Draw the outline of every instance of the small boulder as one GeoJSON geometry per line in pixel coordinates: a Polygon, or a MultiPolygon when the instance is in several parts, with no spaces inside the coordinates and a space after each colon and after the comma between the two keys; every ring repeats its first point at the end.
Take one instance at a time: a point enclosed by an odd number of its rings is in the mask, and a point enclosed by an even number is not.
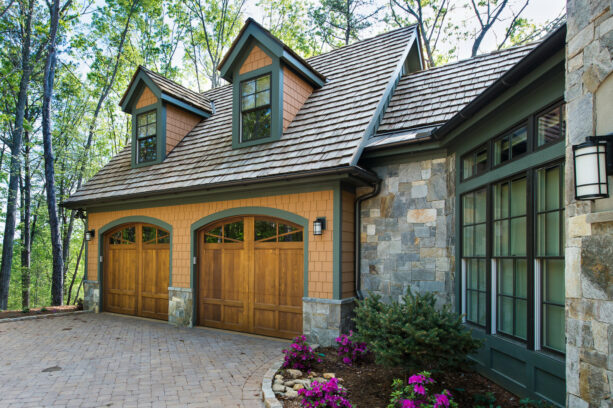
{"type": "Polygon", "coordinates": [[[287,369],[286,372],[286,374],[290,377],[294,379],[299,378],[302,376],[302,371],[295,369],[287,369]]]}
{"type": "Polygon", "coordinates": [[[335,378],[335,373],[324,373],[323,376],[326,380],[327,379],[335,378]]]}
{"type": "Polygon", "coordinates": [[[298,390],[306,388],[303,386],[305,385],[300,384],[296,384],[293,386],[293,390],[299,391],[298,390]]]}
{"type": "Polygon", "coordinates": [[[292,399],[297,398],[299,394],[298,393],[298,392],[292,389],[288,389],[285,393],[285,397],[292,399]]]}
{"type": "Polygon", "coordinates": [[[286,387],[290,387],[290,388],[294,386],[295,383],[296,385],[296,380],[287,380],[289,381],[285,381],[284,384],[286,387]]]}
{"type": "Polygon", "coordinates": [[[300,384],[306,387],[310,386],[311,384],[311,380],[307,379],[297,379],[299,380],[295,380],[295,384],[300,384]]]}
{"type": "Polygon", "coordinates": [[[278,374],[276,375],[275,375],[274,379],[279,381],[283,381],[283,376],[278,374]]]}
{"type": "Polygon", "coordinates": [[[318,376],[318,375],[315,371],[311,371],[308,376],[309,378],[313,378],[318,376]]]}
{"type": "Polygon", "coordinates": [[[286,391],[286,387],[284,385],[277,383],[275,383],[272,388],[273,392],[278,393],[282,393],[286,391]]]}

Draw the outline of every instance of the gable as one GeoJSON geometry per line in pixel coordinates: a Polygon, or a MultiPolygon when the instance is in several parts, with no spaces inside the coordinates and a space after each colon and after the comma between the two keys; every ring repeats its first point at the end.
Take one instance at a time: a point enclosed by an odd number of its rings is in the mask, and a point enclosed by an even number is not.
{"type": "Polygon", "coordinates": [[[252,49],[241,66],[239,73],[241,75],[267,66],[272,65],[272,58],[265,52],[256,44],[252,49]]]}
{"type": "Polygon", "coordinates": [[[145,86],[139,98],[136,103],[135,108],[138,109],[155,104],[156,102],[157,104],[158,99],[149,87],[145,86]]]}

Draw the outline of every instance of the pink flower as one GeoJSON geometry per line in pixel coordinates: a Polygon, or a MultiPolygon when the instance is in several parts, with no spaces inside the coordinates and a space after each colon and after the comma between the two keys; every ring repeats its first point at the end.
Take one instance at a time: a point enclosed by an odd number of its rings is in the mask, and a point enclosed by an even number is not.
{"type": "Polygon", "coordinates": [[[421,383],[424,381],[425,377],[422,375],[413,375],[409,378],[408,383],[410,384],[421,383]]]}
{"type": "Polygon", "coordinates": [[[436,394],[435,396],[436,402],[434,406],[434,408],[445,407],[449,407],[449,399],[447,395],[446,396],[447,390],[446,390],[441,394],[436,394]]]}
{"type": "Polygon", "coordinates": [[[417,408],[417,406],[415,402],[411,400],[403,400],[402,403],[401,408],[417,408]]]}
{"type": "Polygon", "coordinates": [[[414,391],[415,393],[423,396],[424,394],[425,396],[425,388],[424,386],[420,384],[416,384],[415,386],[414,384],[414,391]]]}

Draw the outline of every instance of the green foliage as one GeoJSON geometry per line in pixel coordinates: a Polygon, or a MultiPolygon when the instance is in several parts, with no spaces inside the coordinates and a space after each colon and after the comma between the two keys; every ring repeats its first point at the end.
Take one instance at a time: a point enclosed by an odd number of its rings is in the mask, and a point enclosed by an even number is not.
{"type": "Polygon", "coordinates": [[[473,404],[474,402],[473,408],[500,408],[500,406],[496,405],[496,398],[494,394],[490,392],[485,393],[487,394],[477,394],[473,395],[473,404]]]}
{"type": "Polygon", "coordinates": [[[347,45],[360,38],[360,33],[370,27],[374,22],[376,17],[383,8],[374,0],[320,0],[319,4],[312,6],[309,10],[309,16],[313,21],[317,29],[317,34],[327,44],[335,48],[343,45],[347,45]]]}
{"type": "Polygon", "coordinates": [[[552,404],[542,400],[533,400],[529,398],[525,398],[520,400],[520,407],[523,408],[551,408],[555,407],[552,404]]]}
{"type": "Polygon", "coordinates": [[[21,314],[22,313],[26,314],[30,312],[30,309],[28,308],[24,308],[21,310],[21,314]]]}
{"type": "Polygon", "coordinates": [[[472,338],[470,332],[464,329],[461,317],[450,311],[448,304],[437,310],[434,294],[414,295],[409,289],[400,302],[384,304],[376,294],[360,302],[355,310],[356,340],[366,342],[375,355],[377,362],[385,366],[405,368],[406,372],[425,369],[432,370],[457,369],[468,363],[467,355],[476,351],[482,343],[472,338]]]}
{"type": "Polygon", "coordinates": [[[46,312],[47,310],[47,308],[45,307],[43,307],[39,310],[42,312],[46,312]]]}

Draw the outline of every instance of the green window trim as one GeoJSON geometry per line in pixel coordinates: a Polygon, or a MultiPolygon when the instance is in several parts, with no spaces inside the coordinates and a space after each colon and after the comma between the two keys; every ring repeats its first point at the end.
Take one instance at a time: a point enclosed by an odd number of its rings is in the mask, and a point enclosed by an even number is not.
{"type": "Polygon", "coordinates": [[[272,142],[280,139],[283,131],[283,73],[282,64],[279,58],[274,55],[264,44],[252,40],[249,46],[245,48],[240,58],[236,64],[232,82],[233,92],[232,138],[232,148],[234,149],[252,146],[272,142]],[[242,106],[241,90],[243,83],[268,75],[270,76],[270,107],[271,111],[270,126],[270,136],[244,141],[243,142],[241,133],[242,113],[242,106]],[[255,45],[264,51],[272,60],[272,64],[243,74],[239,73],[240,68],[255,45]]]}
{"type": "Polygon", "coordinates": [[[271,116],[272,112],[271,95],[271,74],[265,74],[252,79],[242,81],[240,85],[241,110],[240,129],[240,137],[241,143],[267,138],[271,136],[271,116]]]}
{"type": "Polygon", "coordinates": [[[138,163],[145,163],[155,161],[157,158],[157,147],[158,139],[157,122],[158,120],[157,109],[153,109],[136,115],[136,126],[135,131],[136,135],[135,139],[137,143],[136,147],[137,155],[136,159],[138,163]],[[149,149],[148,144],[149,139],[153,141],[153,149],[149,149]]]}
{"type": "Polygon", "coordinates": [[[132,149],[131,162],[132,168],[138,168],[160,163],[165,159],[166,155],[166,104],[159,99],[155,104],[136,109],[132,113],[132,136],[131,151],[132,149]],[[157,130],[156,139],[156,156],[154,160],[140,162],[138,159],[138,141],[139,141],[137,133],[138,129],[138,116],[147,113],[156,111],[156,126],[157,130]]]}

